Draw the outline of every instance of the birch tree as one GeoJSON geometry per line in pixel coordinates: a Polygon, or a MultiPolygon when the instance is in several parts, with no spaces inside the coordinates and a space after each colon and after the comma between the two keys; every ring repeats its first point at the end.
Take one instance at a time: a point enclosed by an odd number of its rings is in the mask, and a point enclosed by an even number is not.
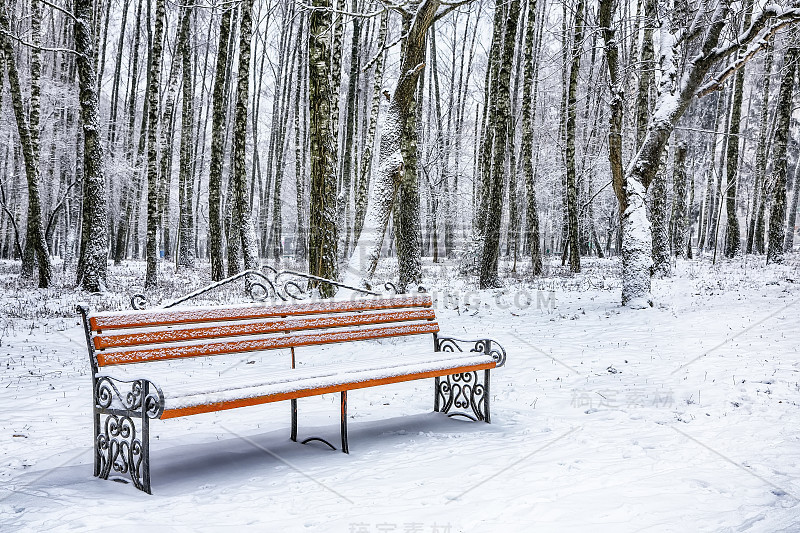
{"type": "Polygon", "coordinates": [[[240,6],[241,12],[240,18],[238,74],[234,123],[232,159],[233,159],[234,211],[237,221],[245,270],[259,269],[259,257],[254,224],[250,214],[247,184],[246,149],[251,55],[251,44],[253,32],[252,25],[252,16],[253,0],[244,0],[240,6]]]}
{"type": "Polygon", "coordinates": [[[12,104],[23,155],[28,188],[28,204],[27,239],[34,251],[39,267],[39,286],[45,288],[50,285],[52,274],[52,266],[47,248],[42,220],[39,189],[40,174],[36,134],[32,135],[28,117],[26,117],[19,74],[17,67],[16,58],[11,40],[11,27],[4,0],[0,0],[0,42],[2,47],[12,100],[12,104]]]}
{"type": "Polygon", "coordinates": [[[774,4],[767,5],[753,18],[750,27],[727,42],[722,40],[723,32],[730,31],[733,20],[729,0],[721,0],[712,5],[689,14],[691,22],[687,25],[671,25],[665,9],[658,30],[658,89],[655,104],[649,116],[647,132],[639,149],[633,157],[624,174],[624,191],[626,207],[623,213],[623,275],[622,304],[637,308],[653,305],[650,290],[650,269],[652,264],[650,223],[647,218],[645,203],[646,192],[655,175],[661,155],[676,124],[688,108],[694,97],[714,90],[765,45],[767,37],[779,29],[800,19],[800,8],[787,9],[774,4]],[[704,80],[713,67],[735,56],[742,46],[747,47],[741,58],[731,63],[704,85],[704,80]],[[677,54],[681,46],[692,52],[684,55],[677,54]],[[687,57],[685,64],[678,63],[680,57],[687,57]]]}
{"type": "Polygon", "coordinates": [[[399,282],[401,286],[419,282],[421,275],[421,235],[419,225],[419,191],[417,185],[416,166],[417,132],[415,125],[415,112],[417,85],[421,73],[425,66],[426,34],[434,21],[450,13],[458,4],[448,5],[441,10],[442,0],[423,0],[418,4],[411,4],[406,7],[394,7],[401,14],[403,22],[403,38],[400,63],[400,74],[393,94],[389,95],[390,101],[384,122],[380,145],[377,175],[371,182],[369,200],[361,233],[349,262],[346,280],[352,283],[370,285],[374,276],[391,213],[399,190],[402,209],[402,226],[396,233],[400,267],[399,282]]]}
{"type": "Polygon", "coordinates": [[[786,194],[788,163],[787,158],[787,148],[790,124],[793,108],[792,100],[798,61],[800,57],[797,37],[793,37],[791,44],[784,56],[783,72],[776,105],[776,121],[772,157],[772,186],[773,194],[769,220],[767,258],[767,263],[779,263],[783,261],[785,221],[786,217],[786,194]]]}
{"type": "Polygon", "coordinates": [[[147,139],[147,224],[145,289],[149,289],[157,286],[158,254],[158,236],[159,214],[158,210],[159,194],[159,180],[158,143],[159,93],[166,12],[165,0],[156,0],[156,10],[151,55],[149,68],[147,94],[148,104],[147,139]]]}
{"type": "Polygon", "coordinates": [[[78,274],[79,285],[86,290],[94,292],[105,290],[107,274],[107,230],[108,226],[107,211],[106,181],[104,171],[104,153],[100,138],[100,118],[95,67],[91,59],[94,54],[94,42],[90,24],[93,4],[92,0],[76,0],[74,5],[75,21],[74,27],[81,109],[81,121],[83,129],[83,177],[84,181],[83,222],[78,274]]]}
{"type": "MultiPolygon", "coordinates": [[[[511,137],[511,114],[510,73],[515,50],[516,36],[520,10],[520,0],[511,0],[505,19],[503,45],[497,86],[494,122],[494,142],[492,166],[492,178],[486,193],[488,200],[488,208],[483,226],[485,237],[481,259],[480,276],[480,288],[499,287],[500,283],[498,275],[498,260],[500,244],[500,229],[503,210],[503,197],[504,185],[508,178],[505,165],[508,142],[511,137]]],[[[513,151],[513,140],[510,147],[513,151]]],[[[513,175],[509,179],[516,179],[513,175]]]]}
{"type": "MultiPolygon", "coordinates": [[[[332,114],[335,101],[330,76],[330,65],[332,17],[330,0],[313,0],[314,9],[310,15],[309,48],[309,131],[311,147],[311,167],[309,261],[309,272],[313,275],[328,279],[336,279],[338,275],[338,243],[336,197],[336,150],[332,114]]],[[[334,286],[323,284],[318,287],[322,297],[332,296],[335,292],[334,286]]]]}
{"type": "Polygon", "coordinates": [[[224,278],[223,231],[221,205],[222,175],[224,162],[225,142],[225,124],[227,120],[227,77],[228,51],[234,7],[226,7],[222,13],[220,25],[212,100],[213,104],[212,121],[212,140],[209,175],[209,245],[212,280],[218,281],[224,278]]]}
{"type": "Polygon", "coordinates": [[[194,0],[187,0],[185,6],[180,28],[180,49],[175,52],[180,53],[182,74],[183,78],[182,91],[181,133],[180,154],[179,187],[179,230],[178,234],[179,244],[177,265],[190,268],[194,266],[193,188],[192,167],[194,156],[194,78],[192,64],[192,49],[189,45],[190,29],[194,0]]]}

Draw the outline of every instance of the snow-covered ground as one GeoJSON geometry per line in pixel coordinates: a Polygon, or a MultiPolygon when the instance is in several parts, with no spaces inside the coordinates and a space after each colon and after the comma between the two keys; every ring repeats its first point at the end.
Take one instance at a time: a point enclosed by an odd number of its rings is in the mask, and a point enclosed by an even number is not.
{"type": "MultiPolygon", "coordinates": [[[[554,267],[546,280],[511,279],[502,290],[480,291],[451,274],[453,267],[425,264],[426,283],[433,291],[443,332],[462,337],[492,336],[507,348],[508,363],[492,373],[492,424],[476,423],[432,413],[432,382],[419,381],[350,392],[350,454],[289,441],[289,402],[151,423],[152,497],[130,485],[92,478],[91,390],[84,334],[71,309],[80,298],[106,308],[126,306],[126,286],[115,295],[97,296],[33,290],[18,283],[9,264],[0,265],[0,465],[0,531],[93,530],[109,526],[126,531],[154,525],[157,531],[257,529],[267,531],[399,532],[568,531],[800,531],[800,256],[788,256],[785,265],[766,268],[751,259],[713,265],[708,261],[678,262],[675,278],[654,281],[655,308],[637,311],[621,308],[617,261],[586,261],[584,274],[569,278],[554,267]]],[[[338,395],[300,400],[300,436],[321,435],[335,442],[338,436],[338,395]]],[[[304,350],[308,363],[354,357],[352,345],[304,350]]],[[[112,286],[137,272],[139,264],[115,270],[112,286]]],[[[200,282],[177,277],[171,288],[185,293],[200,282]]],[[[392,341],[383,341],[382,349],[402,349],[392,341]]]]}

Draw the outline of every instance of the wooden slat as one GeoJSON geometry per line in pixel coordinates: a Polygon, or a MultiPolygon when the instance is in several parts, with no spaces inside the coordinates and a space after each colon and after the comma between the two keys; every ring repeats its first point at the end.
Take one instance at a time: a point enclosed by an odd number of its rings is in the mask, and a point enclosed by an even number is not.
{"type": "Polygon", "coordinates": [[[353,326],[370,325],[417,320],[435,320],[435,312],[431,309],[416,310],[347,315],[341,314],[324,317],[308,318],[295,318],[263,322],[253,322],[186,329],[168,329],[119,335],[98,335],[94,337],[95,348],[99,349],[128,347],[142,345],[238,336],[251,335],[353,326]]]}
{"type": "Polygon", "coordinates": [[[427,378],[475,371],[496,368],[496,362],[429,371],[364,381],[346,383],[324,387],[308,389],[257,397],[246,398],[228,401],[167,410],[163,412],[161,419],[173,418],[190,415],[224,410],[267,403],[331,393],[346,391],[388,384],[427,378]]]}
{"type": "Polygon", "coordinates": [[[338,331],[329,331],[313,334],[277,336],[259,339],[231,341],[137,350],[129,350],[112,352],[96,351],[97,361],[99,366],[192,357],[275,349],[363,340],[439,332],[438,322],[430,322],[422,324],[407,324],[388,327],[338,331]]]}
{"type": "Polygon", "coordinates": [[[170,309],[123,313],[103,313],[89,317],[90,326],[93,331],[114,329],[220,321],[229,321],[276,317],[349,312],[412,307],[431,307],[433,301],[429,295],[388,298],[369,298],[346,301],[323,301],[311,303],[289,304],[266,306],[227,307],[194,309],[170,309]]]}

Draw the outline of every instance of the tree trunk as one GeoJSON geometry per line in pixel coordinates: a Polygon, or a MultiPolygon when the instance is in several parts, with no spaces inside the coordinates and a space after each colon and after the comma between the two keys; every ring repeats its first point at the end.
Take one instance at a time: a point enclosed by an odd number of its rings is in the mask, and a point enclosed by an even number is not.
{"type": "Polygon", "coordinates": [[[566,193],[570,271],[578,273],[581,269],[580,258],[578,218],[578,195],[575,165],[575,145],[577,98],[577,87],[583,42],[584,0],[578,0],[575,15],[572,56],[572,61],[569,78],[565,131],[566,141],[566,193]]]}
{"type": "Polygon", "coordinates": [[[131,2],[123,2],[121,19],[115,64],[113,78],[112,91],[110,105],[110,115],[108,131],[108,144],[110,153],[113,154],[116,140],[117,120],[122,63],[123,52],[124,48],[128,9],[131,2]]]}
{"type": "Polygon", "coordinates": [[[526,218],[526,240],[529,244],[531,259],[531,271],[533,276],[541,276],[543,272],[536,194],[533,165],[533,114],[535,110],[531,102],[532,94],[536,92],[535,84],[534,63],[534,45],[536,30],[536,17],[537,4],[536,0],[529,0],[527,8],[527,18],[524,49],[524,74],[522,104],[522,139],[521,156],[527,195],[526,218]]]}
{"type": "Polygon", "coordinates": [[[235,200],[236,204],[234,210],[238,220],[244,266],[246,270],[259,269],[259,257],[254,224],[250,213],[248,196],[246,158],[247,114],[249,99],[249,83],[250,75],[252,28],[252,14],[253,0],[244,0],[241,5],[240,30],[240,41],[237,88],[237,96],[234,121],[233,164],[233,179],[235,186],[235,200]]]}
{"type": "Polygon", "coordinates": [[[83,223],[81,241],[81,255],[79,261],[79,283],[84,290],[95,292],[105,290],[107,271],[107,207],[106,184],[103,167],[104,162],[103,148],[100,141],[100,118],[96,76],[92,59],[94,47],[90,25],[92,5],[92,0],[76,0],[74,4],[75,23],[74,27],[80,95],[81,113],[81,120],[83,127],[83,175],[84,187],[83,210],[83,223]]]}
{"type": "Polygon", "coordinates": [[[224,271],[223,230],[221,207],[222,183],[222,175],[224,162],[225,142],[227,115],[227,80],[228,46],[231,36],[231,20],[235,7],[227,7],[222,14],[218,45],[213,94],[212,141],[209,175],[209,249],[211,264],[211,276],[213,281],[219,281],[225,277],[224,271]]]}
{"type": "MultiPolygon", "coordinates": [[[[297,65],[294,112],[295,144],[295,172],[297,215],[297,224],[295,238],[295,260],[305,262],[308,257],[308,238],[305,213],[306,199],[306,182],[304,173],[305,161],[304,147],[305,143],[305,135],[301,135],[301,106],[304,111],[306,106],[305,98],[307,94],[308,83],[305,57],[301,52],[297,65]]],[[[300,14],[300,33],[305,32],[305,14],[300,14]]]]}
{"type": "Polygon", "coordinates": [[[788,217],[784,247],[784,252],[792,252],[794,245],[794,235],[796,230],[797,220],[797,213],[800,200],[800,165],[796,164],[795,169],[793,183],[793,198],[788,211],[788,217]]]}
{"type": "Polygon", "coordinates": [[[769,116],[770,83],[774,54],[774,48],[770,42],[767,46],[764,63],[762,98],[758,144],[756,149],[755,176],[753,198],[753,207],[748,234],[746,252],[763,254],[765,250],[764,242],[765,226],[765,209],[767,198],[766,170],[767,166],[767,144],[769,116]]]}
{"type": "MultiPolygon", "coordinates": [[[[314,9],[310,15],[309,48],[309,102],[310,118],[309,131],[311,147],[311,168],[309,262],[309,271],[312,275],[335,280],[338,276],[338,238],[336,220],[336,148],[332,120],[333,107],[335,102],[330,75],[331,32],[332,17],[330,0],[313,0],[314,9]]],[[[318,285],[321,296],[328,297],[335,295],[335,287],[327,284],[318,285]]]]}
{"type": "Polygon", "coordinates": [[[671,276],[671,263],[668,228],[667,201],[667,171],[666,166],[667,152],[665,148],[659,163],[659,170],[653,179],[651,191],[652,197],[651,207],[652,241],[652,257],[653,261],[652,272],[653,277],[663,278],[671,276]]]}
{"type": "MultiPolygon", "coordinates": [[[[353,28],[351,44],[350,65],[350,70],[348,78],[348,87],[346,104],[342,170],[341,181],[341,189],[338,200],[337,222],[341,248],[339,252],[346,260],[349,251],[351,230],[350,215],[351,189],[354,182],[352,175],[358,167],[354,146],[358,116],[358,110],[356,94],[356,88],[359,81],[360,64],[359,57],[359,50],[361,46],[361,20],[356,16],[352,21],[353,28]]],[[[359,12],[358,1],[354,0],[353,5],[353,12],[359,12]]]]}
{"type": "MultiPolygon", "coordinates": [[[[127,104],[128,124],[125,153],[128,165],[133,168],[133,183],[127,182],[124,188],[120,204],[120,215],[117,226],[114,259],[115,264],[120,264],[127,255],[127,248],[129,237],[131,220],[136,211],[134,203],[138,197],[138,193],[141,183],[141,174],[142,170],[134,156],[134,130],[135,126],[138,76],[139,53],[142,5],[146,0],[140,0],[137,9],[135,30],[131,53],[132,57],[129,74],[128,100],[127,104]]],[[[146,115],[146,106],[142,115],[146,115]]]]}
{"type": "Polygon", "coordinates": [[[158,247],[157,236],[159,220],[158,206],[159,200],[158,134],[159,104],[159,90],[161,75],[161,64],[166,14],[165,0],[156,0],[156,10],[147,93],[148,102],[147,153],[147,175],[148,179],[147,212],[146,272],[145,289],[153,289],[157,284],[158,256],[158,247]]]}
{"type": "Polygon", "coordinates": [[[0,40],[5,57],[5,64],[8,76],[10,92],[24,159],[28,190],[28,205],[27,238],[31,242],[39,266],[39,287],[44,288],[50,286],[52,274],[52,266],[46,242],[42,220],[39,191],[38,135],[32,135],[25,112],[16,60],[10,37],[11,33],[10,25],[4,0],[0,0],[0,40]]]}
{"type": "MultiPolygon", "coordinates": [[[[727,177],[726,198],[727,226],[725,246],[725,256],[732,259],[741,249],[740,228],[736,208],[737,185],[739,165],[739,136],[743,97],[745,65],[737,71],[735,76],[728,144],[727,149],[727,177]]],[[[742,28],[747,29],[750,25],[753,4],[753,0],[746,0],[742,28]]]]}
{"type": "Polygon", "coordinates": [[[792,42],[784,57],[783,74],[776,104],[776,110],[777,116],[773,144],[773,157],[772,171],[773,195],[769,221],[769,236],[767,254],[767,263],[781,263],[783,259],[783,249],[785,233],[786,206],[787,164],[787,148],[792,110],[793,87],[795,82],[795,75],[800,49],[796,47],[796,39],[792,37],[792,42]]]}
{"type": "Polygon", "coordinates": [[[505,161],[507,154],[507,142],[511,128],[510,103],[510,72],[515,50],[517,26],[519,21],[520,0],[511,0],[504,25],[504,42],[501,56],[502,58],[498,78],[495,109],[494,132],[494,143],[492,167],[492,177],[489,190],[485,192],[488,199],[488,208],[483,226],[485,238],[480,266],[480,288],[499,287],[498,262],[503,205],[503,192],[506,179],[505,161]]]}
{"type": "Polygon", "coordinates": [[[180,31],[181,35],[180,39],[181,47],[175,52],[181,54],[183,82],[182,87],[182,106],[180,160],[179,195],[179,246],[177,262],[178,266],[190,268],[194,267],[194,222],[193,205],[194,183],[192,175],[192,165],[194,158],[193,144],[194,124],[194,83],[192,63],[192,50],[188,43],[194,0],[186,0],[180,31]]]}
{"type": "Polygon", "coordinates": [[[361,170],[356,189],[353,241],[354,245],[358,242],[362,231],[367,210],[371,169],[380,102],[382,95],[381,90],[383,82],[383,74],[386,55],[385,47],[388,22],[388,9],[381,14],[380,27],[378,34],[378,54],[375,60],[375,68],[373,86],[373,93],[367,134],[364,143],[364,150],[361,161],[361,170]]]}
{"type": "Polygon", "coordinates": [[[687,249],[687,231],[689,224],[687,208],[687,185],[686,162],[686,155],[688,148],[686,143],[682,141],[677,143],[673,165],[673,186],[674,194],[672,216],[674,227],[672,237],[672,249],[676,257],[685,257],[687,249]]]}
{"type": "Polygon", "coordinates": [[[364,227],[349,262],[346,280],[352,283],[370,284],[375,271],[397,191],[400,189],[400,213],[398,217],[403,227],[395,228],[395,238],[398,249],[399,275],[399,289],[404,289],[407,284],[419,282],[421,275],[421,234],[419,222],[419,194],[416,172],[417,133],[416,128],[416,97],[419,75],[425,65],[425,35],[432,23],[440,4],[440,0],[423,0],[413,14],[404,15],[405,42],[401,53],[400,76],[385,119],[379,154],[379,167],[376,178],[371,185],[370,201],[367,208],[364,227]]]}

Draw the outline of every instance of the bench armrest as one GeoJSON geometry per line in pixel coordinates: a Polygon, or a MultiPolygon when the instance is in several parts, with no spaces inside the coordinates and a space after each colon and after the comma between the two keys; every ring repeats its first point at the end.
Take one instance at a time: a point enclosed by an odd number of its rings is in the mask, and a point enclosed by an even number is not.
{"type": "Polygon", "coordinates": [[[506,359],[506,353],[503,347],[498,343],[491,339],[483,339],[465,340],[439,335],[435,335],[434,346],[436,352],[464,352],[468,347],[470,352],[484,353],[490,355],[497,363],[497,367],[504,366],[506,359]]]}
{"type": "Polygon", "coordinates": [[[160,418],[164,408],[164,396],[162,390],[152,382],[146,379],[139,379],[126,381],[117,379],[110,376],[102,375],[95,377],[94,390],[95,408],[105,412],[121,411],[132,412],[137,412],[149,418],[160,418]]]}

